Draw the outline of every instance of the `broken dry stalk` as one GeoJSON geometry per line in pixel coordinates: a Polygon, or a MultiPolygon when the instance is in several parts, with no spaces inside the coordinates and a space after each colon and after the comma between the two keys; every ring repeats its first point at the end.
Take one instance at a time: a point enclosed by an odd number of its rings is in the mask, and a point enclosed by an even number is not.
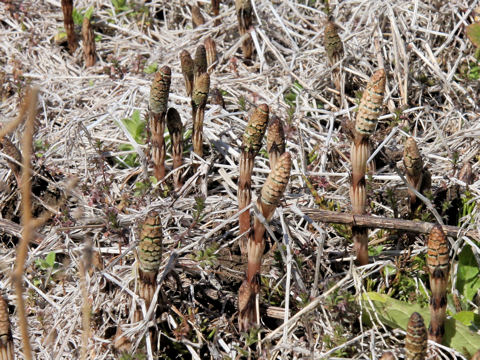
{"type": "Polygon", "coordinates": [[[150,212],[147,216],[142,226],[140,237],[140,241],[138,245],[137,252],[139,264],[139,279],[138,294],[145,302],[147,309],[148,309],[152,301],[156,288],[156,279],[161,262],[162,254],[162,241],[163,237],[160,217],[158,213],[154,212],[150,212]]]}
{"type": "Polygon", "coordinates": [[[407,360],[423,360],[426,358],[427,350],[427,331],[424,322],[423,317],[419,313],[415,312],[410,316],[407,326],[406,336],[405,343],[405,356],[407,360]]]}
{"type": "Polygon", "coordinates": [[[195,81],[194,86],[192,97],[192,106],[193,128],[193,132],[192,136],[193,146],[194,151],[199,157],[203,157],[203,126],[205,106],[206,106],[210,84],[210,78],[208,73],[201,73],[195,81]]]}
{"type": "Polygon", "coordinates": [[[285,152],[285,135],[283,125],[281,121],[278,117],[274,116],[271,121],[268,127],[267,136],[267,150],[269,157],[270,167],[273,171],[278,158],[285,152]]]}
{"type": "Polygon", "coordinates": [[[184,78],[187,95],[190,96],[192,95],[193,86],[194,72],[194,64],[190,54],[187,50],[183,50],[180,54],[180,58],[181,64],[182,74],[184,78]]]}
{"type": "Polygon", "coordinates": [[[8,307],[6,300],[0,294],[0,360],[14,360],[14,347],[12,335],[10,325],[8,307]]]}
{"type": "MultiPolygon", "coordinates": [[[[423,161],[415,140],[413,137],[409,137],[405,142],[403,160],[406,171],[406,178],[408,183],[419,192],[422,193],[430,187],[430,175],[423,165],[423,161]]],[[[414,192],[409,189],[408,191],[409,195],[409,202],[412,215],[413,214],[418,205],[418,199],[414,192]]]]}
{"type": "MultiPolygon", "coordinates": [[[[248,254],[248,260],[246,277],[239,290],[239,331],[247,331],[253,325],[258,322],[255,306],[255,298],[260,289],[260,283],[259,278],[260,274],[261,262],[265,245],[265,227],[261,221],[255,218],[253,231],[250,232],[247,248],[248,254]]],[[[286,152],[278,159],[275,169],[269,175],[261,191],[261,195],[257,201],[257,205],[259,210],[267,222],[270,221],[279,202],[287,186],[290,176],[292,162],[290,153],[286,152]]]]}
{"type": "Polygon", "coordinates": [[[242,50],[243,54],[246,59],[251,59],[253,52],[253,42],[251,36],[248,32],[252,24],[252,8],[250,0],[235,0],[236,12],[237,13],[238,25],[240,35],[244,36],[246,34],[247,37],[243,40],[242,45],[242,50]]]}
{"type": "Polygon", "coordinates": [[[208,73],[211,74],[215,68],[217,64],[217,57],[216,46],[215,42],[211,37],[207,37],[204,42],[204,46],[206,51],[207,69],[208,73]]]}
{"type": "MultiPolygon", "coordinates": [[[[386,79],[384,70],[380,69],[373,74],[363,94],[359,107],[355,122],[354,139],[352,143],[351,152],[352,179],[350,190],[350,196],[352,204],[352,214],[364,214],[366,211],[366,195],[365,184],[366,162],[370,154],[369,137],[373,132],[375,128],[377,120],[381,112],[386,79]]],[[[357,261],[359,265],[363,265],[368,264],[368,230],[353,226],[352,233],[357,261]]]]}
{"type": "MultiPolygon", "coordinates": [[[[328,61],[330,67],[332,67],[342,59],[344,54],[343,44],[338,34],[338,28],[336,24],[332,21],[328,20],[325,26],[324,35],[324,46],[327,53],[327,57],[328,61]]],[[[341,91],[340,86],[341,81],[340,80],[340,69],[341,68],[337,67],[332,70],[332,80],[335,85],[336,89],[340,92],[341,91]]]]}
{"type": "Polygon", "coordinates": [[[85,65],[87,67],[92,67],[95,63],[95,50],[96,52],[94,33],[89,19],[85,16],[83,20],[82,28],[83,46],[85,65]]]}
{"type": "Polygon", "coordinates": [[[429,271],[430,285],[432,295],[430,301],[430,310],[431,316],[430,325],[428,331],[428,335],[429,339],[441,344],[445,330],[444,325],[446,313],[447,299],[446,293],[449,274],[450,261],[449,256],[449,244],[445,235],[441,227],[438,225],[431,230],[427,243],[427,266],[429,271]]]}
{"type": "MultiPolygon", "coordinates": [[[[237,195],[239,210],[240,211],[249,205],[251,201],[251,178],[254,164],[254,160],[262,145],[262,140],[267,126],[269,114],[269,107],[265,104],[260,104],[254,111],[251,116],[243,135],[242,148],[239,163],[239,171],[238,190],[237,195]]],[[[248,210],[239,215],[239,229],[241,235],[250,229],[250,213],[248,210]]],[[[247,239],[244,235],[240,240],[240,247],[242,255],[247,255],[247,239]]]]}
{"type": "Polygon", "coordinates": [[[205,24],[205,20],[203,16],[199,7],[195,5],[191,7],[192,17],[192,24],[193,28],[195,28],[204,24],[205,24]]]}
{"type": "Polygon", "coordinates": [[[74,29],[74,24],[72,15],[73,9],[73,0],[61,0],[61,4],[64,18],[64,25],[67,36],[68,44],[70,52],[71,54],[76,50],[77,46],[77,41],[74,29]]]}
{"type": "Polygon", "coordinates": [[[183,127],[182,122],[180,116],[178,112],[175,108],[170,108],[167,113],[167,127],[171,137],[171,142],[173,165],[173,169],[175,172],[173,177],[174,179],[174,187],[177,192],[182,186],[181,175],[181,171],[175,169],[182,167],[183,140],[183,127]]]}
{"type": "Polygon", "coordinates": [[[157,180],[162,180],[165,176],[165,146],[164,141],[165,117],[167,109],[169,92],[171,80],[171,70],[168,66],[164,66],[157,71],[151,86],[150,95],[150,114],[149,125],[151,132],[152,156],[154,167],[154,173],[157,180]]]}

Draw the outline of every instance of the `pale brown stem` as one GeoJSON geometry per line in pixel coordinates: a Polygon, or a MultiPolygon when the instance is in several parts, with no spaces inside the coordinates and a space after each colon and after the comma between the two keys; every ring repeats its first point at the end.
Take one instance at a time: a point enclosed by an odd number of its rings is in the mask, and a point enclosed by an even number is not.
{"type": "MultiPolygon", "coordinates": [[[[237,196],[239,207],[239,211],[250,205],[251,199],[251,176],[253,171],[254,161],[254,154],[248,151],[242,150],[239,163],[239,168],[240,172],[238,184],[238,191],[237,196]]],[[[239,231],[241,235],[250,229],[250,211],[246,209],[239,217],[239,231]]],[[[240,248],[242,255],[247,256],[247,234],[240,239],[240,248]]]]}
{"type": "Polygon", "coordinates": [[[154,166],[154,174],[157,180],[160,181],[165,177],[165,146],[164,142],[165,120],[165,113],[151,113],[150,118],[150,126],[152,137],[151,136],[152,150],[152,158],[154,166]]]}
{"type": "Polygon", "coordinates": [[[82,27],[83,47],[85,63],[85,67],[90,67],[94,65],[96,60],[95,56],[95,50],[96,52],[94,33],[90,21],[87,17],[84,17],[82,27]]]}
{"type": "Polygon", "coordinates": [[[20,331],[22,336],[22,342],[24,358],[28,360],[32,359],[32,354],[28,331],[28,324],[23,296],[23,273],[28,250],[28,246],[34,234],[34,229],[32,219],[31,189],[30,160],[32,152],[34,127],[34,122],[36,114],[37,96],[38,90],[34,88],[27,93],[28,115],[22,139],[23,164],[21,186],[22,201],[21,199],[22,210],[21,221],[23,229],[22,237],[18,246],[15,267],[12,276],[12,281],[15,288],[18,315],[20,331]]]}
{"type": "MultiPolygon", "coordinates": [[[[362,227],[398,230],[427,234],[431,232],[432,228],[437,224],[433,223],[409,220],[381,217],[366,215],[360,215],[308,208],[301,208],[300,210],[305,214],[309,216],[312,220],[327,223],[346,224],[346,225],[362,227]]],[[[466,231],[458,227],[446,225],[442,225],[442,230],[449,236],[456,237],[467,236],[478,241],[480,239],[476,230],[470,230],[466,231]]]]}
{"type": "Polygon", "coordinates": [[[70,52],[72,53],[76,50],[77,46],[77,40],[75,35],[73,17],[72,18],[73,6],[73,0],[62,0],[61,2],[64,19],[64,25],[67,36],[68,44],[70,52]]]}
{"type": "Polygon", "coordinates": [[[205,107],[200,105],[194,112],[194,117],[193,128],[192,139],[194,152],[200,157],[203,157],[203,129],[204,115],[205,107]]]}
{"type": "MultiPolygon", "coordinates": [[[[182,152],[183,154],[183,137],[181,133],[176,133],[172,135],[172,148],[173,168],[174,170],[180,168],[183,163],[182,152]]],[[[174,184],[175,190],[179,190],[183,186],[181,178],[181,171],[176,171],[174,177],[174,184]]]]}

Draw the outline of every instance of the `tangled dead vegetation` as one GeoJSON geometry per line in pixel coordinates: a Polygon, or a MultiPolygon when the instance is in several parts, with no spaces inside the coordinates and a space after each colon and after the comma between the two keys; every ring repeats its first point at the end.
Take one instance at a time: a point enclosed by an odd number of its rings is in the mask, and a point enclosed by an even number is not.
{"type": "Polygon", "coordinates": [[[464,30],[480,17],[479,1],[272,1],[137,1],[117,0],[98,2],[48,0],[42,3],[11,0],[0,3],[0,342],[0,355],[10,360],[13,348],[17,358],[65,359],[224,358],[354,358],[471,358],[480,346],[480,235],[478,231],[480,187],[480,53],[464,30]],[[243,135],[257,108],[266,106],[271,120],[266,140],[249,153],[243,135]],[[366,84],[381,69],[385,84],[383,94],[366,84]],[[360,131],[355,121],[365,114],[362,96],[375,98],[360,131]],[[271,207],[264,205],[262,187],[275,194],[271,207]],[[248,309],[238,327],[239,308],[248,309]],[[354,247],[361,248],[361,259],[357,263],[354,247]]]}

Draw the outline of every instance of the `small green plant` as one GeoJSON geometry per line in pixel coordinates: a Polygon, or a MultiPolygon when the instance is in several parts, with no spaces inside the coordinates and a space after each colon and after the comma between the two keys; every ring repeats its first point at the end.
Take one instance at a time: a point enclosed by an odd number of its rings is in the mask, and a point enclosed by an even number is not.
{"type": "Polygon", "coordinates": [[[74,8],[72,13],[72,17],[75,25],[81,26],[83,24],[83,20],[85,17],[91,20],[94,10],[93,6],[92,6],[87,9],[80,9],[74,8]]]}
{"type": "Polygon", "coordinates": [[[152,74],[156,72],[158,68],[158,64],[155,62],[152,63],[144,68],[144,73],[148,74],[152,74]]]}
{"type": "Polygon", "coordinates": [[[33,278],[33,284],[38,287],[42,285],[42,278],[46,279],[45,280],[45,286],[49,282],[54,271],[58,268],[59,264],[55,262],[56,258],[56,252],[51,252],[43,259],[35,259],[35,266],[38,271],[37,274],[41,276],[33,278]]]}
{"type": "MultiPolygon", "coordinates": [[[[145,120],[141,118],[140,111],[136,109],[132,114],[131,118],[126,118],[121,120],[125,126],[136,142],[140,144],[144,144],[146,136],[146,132],[145,130],[146,124],[145,120]]],[[[134,167],[139,165],[138,160],[138,156],[135,152],[127,155],[121,156],[119,163],[120,165],[125,164],[130,167],[134,167]]],[[[133,151],[134,149],[131,144],[123,144],[119,146],[119,151],[133,151]]]]}
{"type": "Polygon", "coordinates": [[[209,247],[205,248],[205,250],[200,250],[195,253],[194,260],[199,261],[202,266],[213,266],[218,257],[216,253],[219,247],[218,244],[214,243],[209,247]]]}
{"type": "Polygon", "coordinates": [[[111,2],[114,8],[116,13],[120,13],[129,10],[129,6],[127,2],[127,0],[111,0],[111,2]]]}
{"type": "Polygon", "coordinates": [[[466,297],[471,302],[475,296],[480,289],[480,269],[472,250],[470,245],[465,245],[459,255],[459,259],[457,271],[457,280],[456,287],[462,295],[466,297]]]}
{"type": "Polygon", "coordinates": [[[205,205],[205,198],[203,197],[195,197],[195,203],[196,201],[194,212],[194,218],[195,222],[199,222],[203,219],[204,215],[205,205]]]}

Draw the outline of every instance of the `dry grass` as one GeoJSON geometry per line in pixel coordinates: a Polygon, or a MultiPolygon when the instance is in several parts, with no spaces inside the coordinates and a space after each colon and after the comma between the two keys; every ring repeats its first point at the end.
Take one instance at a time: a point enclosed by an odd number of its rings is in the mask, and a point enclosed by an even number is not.
{"type": "MultiPolygon", "coordinates": [[[[352,244],[338,228],[308,221],[297,209],[322,205],[351,212],[349,193],[349,138],[345,135],[346,121],[354,119],[359,94],[379,64],[373,38],[378,40],[387,76],[384,110],[372,139],[372,156],[377,162],[368,190],[368,213],[399,218],[409,212],[407,187],[390,163],[403,167],[401,157],[406,136],[414,136],[432,177],[434,198],[444,189],[463,188],[458,173],[464,162],[471,162],[474,178],[470,191],[475,202],[480,198],[479,83],[460,76],[466,64],[473,60],[474,49],[464,34],[464,27],[471,22],[477,1],[426,2],[401,0],[330,2],[330,8],[345,50],[340,75],[345,94],[340,105],[322,42],[325,16],[322,1],[254,1],[253,66],[243,64],[234,0],[220,3],[221,24],[215,28],[208,1],[200,1],[205,24],[191,29],[191,9],[180,0],[148,2],[149,15],[129,6],[125,12],[117,13],[109,1],[75,1],[75,8],[94,6],[93,29],[102,39],[96,43],[97,63],[86,69],[80,45],[73,54],[52,40],[64,23],[60,0],[18,1],[0,3],[0,67],[6,77],[1,87],[0,122],[3,127],[18,116],[18,106],[28,83],[40,87],[32,161],[33,217],[52,211],[54,216],[34,234],[25,263],[25,305],[32,351],[38,359],[119,358],[113,345],[115,333],[120,329],[133,353],[151,354],[152,344],[143,340],[158,314],[160,347],[168,357],[201,358],[235,358],[243,348],[254,356],[261,349],[266,358],[377,358],[385,351],[403,348],[404,333],[376,323],[373,327],[361,322],[358,307],[353,318],[340,316],[327,305],[338,289],[357,295],[366,290],[366,278],[376,278],[376,290],[385,284],[379,275],[386,264],[393,264],[397,256],[408,260],[425,250],[424,237],[404,238],[374,230],[369,245],[384,244],[381,254],[371,258],[369,266],[353,267],[352,244]],[[246,269],[238,263],[238,220],[236,195],[241,137],[248,118],[247,111],[264,102],[285,122],[286,148],[293,156],[292,176],[281,207],[266,230],[270,235],[262,269],[263,303],[281,310],[275,319],[262,310],[262,343],[245,348],[245,339],[236,328],[236,294],[246,269]],[[153,63],[173,69],[169,106],[177,109],[187,130],[192,130],[190,99],[186,94],[179,55],[184,48],[192,53],[209,35],[215,41],[219,64],[211,74],[211,88],[223,89],[226,109],[211,104],[206,106],[203,127],[203,160],[189,152],[183,161],[184,185],[178,193],[167,193],[173,177],[168,140],[165,181],[150,186],[147,170],[149,149],[135,140],[120,119],[130,118],[137,109],[146,118],[152,75],[143,71],[153,63]],[[138,240],[138,224],[150,210],[159,210],[164,231],[164,254],[155,296],[160,296],[160,286],[171,303],[157,314],[136,295],[134,249],[138,240]],[[85,246],[91,244],[103,263],[89,269],[84,263],[85,246]],[[82,326],[91,326],[87,349],[82,348],[82,326]],[[40,264],[53,251],[57,265],[50,269],[40,264]],[[69,197],[64,207],[54,206],[65,188],[69,197]],[[124,159],[127,154],[137,154],[138,162],[131,168],[124,159]],[[132,323],[135,308],[141,308],[143,321],[132,323]],[[74,176],[80,180],[72,191],[65,184],[74,176]],[[342,341],[330,343],[325,338],[334,339],[341,325],[342,341]],[[82,309],[91,311],[90,321],[82,320],[82,309]],[[312,185],[319,197],[310,194],[306,185],[312,185]],[[388,201],[389,191],[396,195],[396,201],[388,201]]],[[[0,199],[2,220],[0,230],[0,289],[13,305],[16,299],[10,275],[15,266],[18,229],[13,223],[20,224],[20,191],[6,160],[12,159],[0,152],[0,199]]],[[[256,158],[252,181],[253,194],[257,194],[270,171],[266,153],[256,158]]],[[[23,357],[17,308],[11,322],[17,359],[23,357]]],[[[477,204],[462,227],[476,231],[480,218],[477,204]]],[[[429,344],[431,352],[463,358],[451,349],[429,344]]],[[[19,148],[24,130],[23,124],[14,131],[11,141],[19,148]]],[[[456,255],[466,243],[475,244],[465,236],[452,249],[456,255]]],[[[188,138],[183,150],[192,149],[188,138]]]]}

